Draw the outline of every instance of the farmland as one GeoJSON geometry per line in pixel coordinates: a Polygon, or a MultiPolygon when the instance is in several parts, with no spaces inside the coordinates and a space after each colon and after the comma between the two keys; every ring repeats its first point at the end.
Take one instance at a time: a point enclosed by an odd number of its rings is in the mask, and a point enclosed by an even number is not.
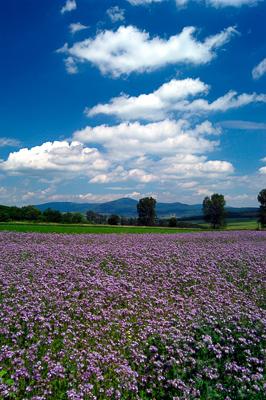
{"type": "Polygon", "coordinates": [[[0,232],[0,399],[31,399],[35,400],[58,399],[142,399],[173,399],[177,400],[208,399],[243,399],[261,400],[265,398],[266,377],[265,372],[265,296],[266,232],[231,232],[227,231],[161,235],[113,235],[71,235],[5,232],[0,232]]]}
{"type": "MultiPolygon", "coordinates": [[[[200,232],[201,229],[195,228],[174,228],[151,226],[153,227],[135,226],[120,226],[100,225],[78,224],[65,224],[43,223],[15,222],[8,222],[6,223],[0,223],[0,231],[32,232],[49,233],[81,234],[111,234],[109,233],[128,234],[132,233],[137,234],[154,233],[163,234],[167,233],[169,234],[187,232],[200,232]]],[[[227,221],[226,229],[231,230],[241,230],[256,229],[258,225],[256,219],[246,220],[237,219],[227,221]]],[[[202,229],[208,230],[210,226],[202,221],[190,221],[190,223],[197,223],[202,226],[202,229]]]]}
{"type": "Polygon", "coordinates": [[[0,223],[0,231],[32,232],[49,233],[79,234],[126,234],[130,233],[134,234],[157,233],[161,234],[170,233],[175,233],[199,231],[199,229],[169,228],[159,227],[125,226],[96,225],[68,224],[35,223],[0,223]]]}

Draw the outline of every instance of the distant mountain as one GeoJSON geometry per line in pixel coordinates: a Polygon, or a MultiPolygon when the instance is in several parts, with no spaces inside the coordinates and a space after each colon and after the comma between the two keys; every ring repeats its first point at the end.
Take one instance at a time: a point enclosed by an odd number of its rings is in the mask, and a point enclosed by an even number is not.
{"type": "Polygon", "coordinates": [[[63,212],[79,212],[84,213],[90,210],[99,213],[108,215],[111,214],[117,214],[125,216],[135,216],[137,215],[136,211],[137,201],[133,199],[129,198],[123,198],[118,200],[102,203],[83,203],[61,202],[54,202],[46,203],[39,205],[35,205],[39,210],[43,211],[48,208],[51,208],[63,212]]]}
{"type": "MultiPolygon", "coordinates": [[[[127,217],[137,217],[137,200],[129,198],[122,198],[120,199],[103,203],[84,203],[62,202],[53,202],[36,205],[39,210],[43,211],[48,208],[51,208],[63,212],[78,212],[85,213],[89,210],[106,215],[115,214],[127,217]]],[[[158,202],[156,208],[158,217],[164,217],[175,216],[178,218],[182,218],[202,215],[202,204],[190,205],[177,202],[175,203],[162,203],[158,202]]],[[[240,208],[228,207],[227,210],[232,216],[239,217],[243,215],[246,216],[251,216],[255,215],[258,209],[254,207],[240,208]]]]}

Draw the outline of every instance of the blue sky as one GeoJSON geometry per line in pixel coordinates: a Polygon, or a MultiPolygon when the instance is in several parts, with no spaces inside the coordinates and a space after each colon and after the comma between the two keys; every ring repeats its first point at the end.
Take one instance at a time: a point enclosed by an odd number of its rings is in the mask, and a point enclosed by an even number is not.
{"type": "Polygon", "coordinates": [[[200,203],[205,196],[214,192],[224,193],[228,204],[240,206],[257,204],[256,198],[259,190],[266,186],[266,28],[265,24],[266,8],[265,1],[241,0],[94,0],[10,0],[1,2],[0,25],[1,62],[0,67],[0,204],[35,204],[48,201],[96,202],[125,197],[139,198],[150,194],[162,202],[179,201],[189,203],[200,203]]]}

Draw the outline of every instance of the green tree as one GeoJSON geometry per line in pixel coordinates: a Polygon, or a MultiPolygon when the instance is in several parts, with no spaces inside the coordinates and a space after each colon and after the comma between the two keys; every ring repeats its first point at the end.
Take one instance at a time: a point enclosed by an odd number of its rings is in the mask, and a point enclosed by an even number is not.
{"type": "Polygon", "coordinates": [[[106,216],[95,212],[91,210],[89,210],[88,212],[87,210],[86,217],[87,221],[92,224],[104,224],[108,221],[107,220],[106,216]]]}
{"type": "Polygon", "coordinates": [[[148,197],[140,199],[137,205],[138,219],[138,224],[141,225],[147,226],[151,226],[155,225],[156,219],[156,200],[151,197],[148,197]]]}
{"type": "Polygon", "coordinates": [[[62,215],[60,211],[51,209],[50,207],[43,212],[43,214],[45,221],[50,222],[58,223],[62,222],[62,215]]]}
{"type": "Polygon", "coordinates": [[[259,203],[260,203],[259,216],[258,221],[260,224],[262,229],[264,229],[266,226],[266,189],[264,189],[260,191],[257,198],[259,203]]]}
{"type": "Polygon", "coordinates": [[[171,227],[177,227],[177,218],[175,217],[171,217],[168,222],[168,226],[171,227]]]}
{"type": "MultiPolygon", "coordinates": [[[[22,209],[18,207],[14,206],[10,206],[12,207],[9,207],[9,214],[12,221],[18,221],[22,220],[22,209]]],[[[38,218],[39,220],[39,217],[38,218]]]]}
{"type": "Polygon", "coordinates": [[[5,206],[0,206],[0,222],[6,222],[10,220],[9,207],[5,206]]]}
{"type": "Polygon", "coordinates": [[[84,222],[84,217],[82,213],[76,212],[72,214],[72,223],[76,223],[78,224],[84,222]]]}
{"type": "Polygon", "coordinates": [[[63,213],[62,216],[62,222],[67,224],[71,224],[73,220],[73,214],[70,212],[65,212],[67,213],[63,213]]]}
{"type": "Polygon", "coordinates": [[[210,223],[212,228],[215,229],[222,227],[225,225],[225,207],[226,203],[223,195],[215,193],[210,197],[205,197],[205,198],[203,202],[203,212],[205,221],[210,223]]]}
{"type": "Polygon", "coordinates": [[[36,221],[40,219],[42,214],[40,210],[35,207],[31,205],[27,206],[25,206],[21,208],[21,219],[23,220],[32,221],[36,221]]]}
{"type": "Polygon", "coordinates": [[[120,217],[117,215],[111,215],[108,219],[107,221],[109,225],[118,225],[120,221],[120,217]]]}

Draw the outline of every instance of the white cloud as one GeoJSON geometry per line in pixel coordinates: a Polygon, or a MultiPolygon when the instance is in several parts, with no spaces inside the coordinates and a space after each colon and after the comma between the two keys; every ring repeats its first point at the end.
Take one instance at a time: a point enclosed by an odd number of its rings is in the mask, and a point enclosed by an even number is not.
{"type": "Polygon", "coordinates": [[[206,156],[202,155],[188,154],[182,154],[171,157],[166,157],[161,159],[159,163],[156,165],[155,169],[163,180],[172,180],[196,177],[204,177],[205,180],[217,178],[217,177],[230,174],[234,172],[234,167],[230,162],[218,160],[208,160],[206,156]]]}
{"type": "Polygon", "coordinates": [[[20,142],[18,140],[11,138],[4,137],[0,137],[0,147],[15,147],[19,146],[20,142]]]}
{"type": "Polygon", "coordinates": [[[165,120],[143,125],[138,122],[132,123],[124,123],[114,126],[103,125],[94,127],[88,127],[74,133],[72,142],[64,141],[47,142],[32,148],[24,148],[10,153],[6,161],[0,162],[0,170],[8,175],[24,175],[37,178],[41,182],[57,182],[64,181],[78,177],[87,177],[92,184],[105,184],[109,182],[133,182],[145,185],[151,183],[173,181],[196,177],[211,179],[227,175],[233,173],[233,167],[228,161],[209,160],[206,155],[217,147],[219,143],[216,136],[220,134],[219,129],[214,127],[208,120],[197,125],[192,125],[186,120],[165,120]]]}
{"type": "Polygon", "coordinates": [[[143,125],[138,122],[130,123],[124,123],[114,126],[103,125],[95,127],[88,127],[74,133],[74,139],[84,143],[97,144],[103,146],[111,155],[112,160],[124,160],[132,157],[136,157],[146,155],[154,155],[158,156],[169,155],[179,153],[199,153],[213,150],[219,142],[209,139],[209,136],[219,134],[219,130],[212,125],[208,120],[192,128],[188,121],[182,120],[175,121],[171,120],[165,120],[159,122],[143,125]]]}
{"type": "MultiPolygon", "coordinates": [[[[263,1],[261,0],[204,0],[203,2],[207,5],[209,5],[217,8],[224,7],[240,7],[244,5],[248,5],[251,6],[256,5],[259,1],[263,1]]],[[[165,1],[169,1],[167,0],[127,0],[130,4],[134,6],[151,4],[154,3],[159,3],[165,1]]],[[[192,0],[174,0],[176,4],[178,7],[182,7],[191,1],[192,0]]]]}
{"type": "Polygon", "coordinates": [[[176,80],[174,79],[169,82],[164,84],[158,89],[152,93],[148,94],[143,94],[137,97],[131,97],[124,95],[111,99],[108,104],[100,104],[90,109],[85,110],[87,116],[93,116],[99,114],[115,115],[121,119],[133,120],[137,119],[152,120],[159,120],[165,118],[169,112],[173,111],[177,102],[184,98],[208,91],[208,86],[198,79],[192,79],[188,78],[181,80],[176,80]]]}
{"type": "Polygon", "coordinates": [[[69,26],[69,29],[72,34],[74,34],[80,31],[88,29],[88,26],[84,25],[79,22],[75,23],[71,23],[69,26]]]}
{"type": "Polygon", "coordinates": [[[165,0],[127,0],[130,4],[134,6],[141,5],[149,4],[154,3],[159,3],[165,0]]]}
{"type": "Polygon", "coordinates": [[[196,99],[190,102],[186,100],[177,104],[175,108],[176,111],[184,112],[195,113],[226,111],[230,109],[233,109],[248,105],[248,104],[258,102],[266,103],[266,94],[256,94],[258,93],[247,94],[245,93],[238,95],[237,92],[231,90],[223,96],[210,103],[204,99],[196,99]]]}
{"type": "Polygon", "coordinates": [[[240,7],[244,5],[252,6],[257,4],[259,1],[263,1],[261,0],[207,0],[206,3],[211,5],[217,8],[222,7],[240,7]]]}
{"type": "Polygon", "coordinates": [[[223,31],[215,35],[208,37],[203,41],[198,41],[194,36],[196,32],[196,27],[185,27],[179,34],[172,36],[167,40],[156,37],[151,38],[148,32],[138,30],[135,26],[120,26],[117,31],[100,31],[94,39],[89,38],[81,42],[77,42],[70,48],[66,43],[58,52],[67,54],[77,62],[89,62],[98,67],[103,74],[110,74],[114,77],[135,72],[144,72],[151,71],[170,64],[178,64],[182,63],[198,65],[208,63],[215,55],[215,50],[229,41],[236,32],[235,27],[229,27],[223,31]]]}
{"type": "Polygon", "coordinates": [[[219,124],[223,127],[231,129],[246,130],[265,130],[266,132],[266,123],[260,122],[251,121],[239,120],[228,120],[224,121],[221,121],[219,124]]]}
{"type": "MultiPolygon", "coordinates": [[[[266,174],[266,166],[262,167],[259,169],[259,171],[261,174],[266,174]]],[[[266,163],[266,157],[265,156],[264,158],[260,160],[264,163],[266,163]]]]}
{"type": "Polygon", "coordinates": [[[114,23],[121,21],[124,21],[125,17],[125,10],[117,6],[112,6],[114,7],[109,8],[106,12],[111,21],[114,23]]]}
{"type": "Polygon", "coordinates": [[[170,116],[176,112],[194,114],[216,112],[223,112],[231,109],[238,108],[256,102],[266,102],[266,95],[262,94],[245,94],[238,95],[237,92],[232,91],[210,103],[207,100],[200,98],[193,100],[187,100],[188,97],[207,93],[210,87],[198,79],[187,78],[182,80],[176,80],[174,79],[169,82],[164,84],[158,89],[152,93],[148,94],[142,94],[137,97],[130,97],[124,94],[118,97],[111,99],[109,103],[97,105],[90,109],[85,109],[86,116],[94,116],[100,114],[113,115],[123,120],[135,120],[139,119],[148,120],[161,120],[170,116]]]}
{"type": "Polygon", "coordinates": [[[65,64],[66,70],[68,73],[68,74],[72,74],[73,75],[78,73],[78,69],[75,61],[73,58],[74,57],[68,57],[64,60],[65,64]]]}
{"type": "Polygon", "coordinates": [[[68,174],[73,175],[77,175],[81,174],[91,176],[97,172],[105,169],[109,166],[109,162],[102,156],[96,148],[89,148],[76,141],[69,143],[66,141],[56,141],[54,142],[46,142],[41,145],[30,148],[23,148],[16,152],[11,152],[8,157],[7,160],[0,163],[0,169],[9,173],[31,173],[34,175],[38,175],[43,172],[61,173],[66,178],[68,174]]]}
{"type": "Polygon", "coordinates": [[[88,202],[97,203],[111,201],[116,200],[122,198],[141,198],[141,193],[134,191],[129,193],[119,193],[97,194],[93,193],[77,194],[56,194],[41,196],[39,192],[32,192],[30,197],[38,197],[47,202],[54,201],[68,201],[81,203],[88,202]]]}
{"type": "Polygon", "coordinates": [[[145,184],[153,182],[164,182],[187,178],[200,177],[211,179],[232,174],[234,169],[230,162],[217,160],[208,160],[204,153],[210,152],[218,146],[217,136],[221,132],[208,121],[192,127],[188,121],[182,120],[175,121],[169,120],[162,121],[143,125],[138,122],[130,123],[124,123],[114,126],[103,125],[95,127],[88,127],[74,133],[74,139],[84,143],[96,144],[102,147],[107,158],[112,162],[112,168],[97,174],[91,179],[91,183],[105,184],[111,182],[122,182],[135,181],[145,184]]]}
{"type": "Polygon", "coordinates": [[[254,79],[258,79],[262,77],[266,72],[266,58],[264,58],[252,71],[253,80],[254,79]]]}
{"type": "Polygon", "coordinates": [[[66,0],[66,2],[64,6],[62,7],[61,12],[63,14],[67,12],[69,12],[73,11],[77,9],[77,5],[76,0],[66,0]]]}
{"type": "Polygon", "coordinates": [[[4,187],[0,187],[0,198],[6,197],[6,196],[8,192],[6,188],[4,187]]]}
{"type": "Polygon", "coordinates": [[[119,165],[111,171],[103,174],[99,174],[90,180],[91,183],[95,183],[102,184],[113,182],[120,182],[133,181],[142,183],[146,184],[158,180],[158,177],[151,173],[149,173],[143,169],[134,168],[130,169],[126,169],[122,166],[119,165]]]}
{"type": "Polygon", "coordinates": [[[240,201],[241,202],[246,200],[251,198],[250,197],[248,194],[241,194],[239,195],[226,195],[225,198],[227,202],[233,202],[237,201],[238,202],[240,201]]]}

